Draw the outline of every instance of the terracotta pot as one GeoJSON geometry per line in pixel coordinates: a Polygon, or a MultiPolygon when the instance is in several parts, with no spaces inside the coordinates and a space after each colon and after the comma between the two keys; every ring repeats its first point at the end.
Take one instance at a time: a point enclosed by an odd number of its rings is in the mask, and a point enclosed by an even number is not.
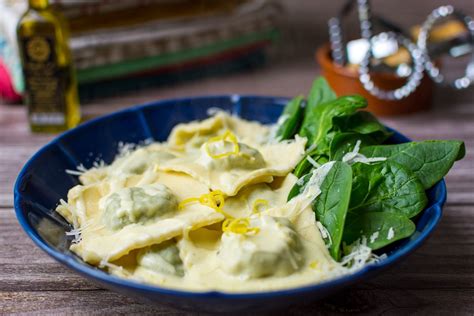
{"type": "MultiPolygon", "coordinates": [[[[327,44],[317,49],[316,58],[322,68],[322,73],[336,93],[338,95],[360,94],[368,99],[368,110],[377,115],[397,115],[416,112],[429,109],[432,103],[434,83],[428,76],[424,76],[420,85],[413,93],[404,99],[395,101],[389,100],[382,100],[372,95],[366,91],[360,82],[357,69],[338,66],[331,61],[329,45],[327,44]]],[[[371,75],[372,79],[377,86],[383,89],[390,90],[400,87],[405,83],[405,79],[389,73],[375,73],[371,75]]]]}

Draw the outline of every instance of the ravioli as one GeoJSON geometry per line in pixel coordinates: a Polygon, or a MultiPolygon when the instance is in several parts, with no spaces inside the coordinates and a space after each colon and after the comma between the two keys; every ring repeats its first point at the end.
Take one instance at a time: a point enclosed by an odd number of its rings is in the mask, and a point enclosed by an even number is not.
{"type": "Polygon", "coordinates": [[[197,149],[210,138],[221,134],[228,130],[235,134],[241,141],[250,145],[266,144],[270,134],[270,128],[259,123],[244,120],[236,116],[230,115],[220,110],[217,114],[205,120],[179,124],[173,128],[167,142],[171,147],[178,148],[197,149]]]}
{"type": "Polygon", "coordinates": [[[90,184],[101,181],[108,178],[132,178],[135,176],[140,176],[149,171],[154,169],[155,167],[163,162],[177,157],[181,153],[172,149],[167,145],[158,143],[154,143],[147,146],[140,147],[132,151],[126,151],[118,156],[110,166],[95,167],[88,170],[79,177],[82,184],[90,184]]]}
{"type": "Polygon", "coordinates": [[[292,174],[289,174],[285,177],[276,178],[272,183],[261,183],[248,186],[241,190],[237,196],[227,198],[223,207],[224,212],[235,218],[242,218],[251,216],[252,214],[259,213],[277,206],[285,204],[288,193],[296,182],[297,178],[292,174]]]}
{"type": "Polygon", "coordinates": [[[121,189],[103,198],[99,201],[99,208],[102,213],[102,221],[106,227],[112,230],[120,229],[130,224],[145,223],[154,221],[157,219],[171,216],[178,210],[178,202],[176,197],[168,187],[162,184],[155,184],[153,185],[136,186],[121,189]]]}
{"type": "MultiPolygon", "coordinates": [[[[176,211],[168,216],[159,217],[154,221],[150,219],[143,223],[130,223],[118,229],[107,227],[103,220],[103,216],[106,208],[101,206],[107,198],[126,187],[126,183],[122,182],[119,190],[116,184],[113,192],[109,189],[114,186],[105,181],[85,186],[77,186],[68,193],[68,204],[59,206],[57,211],[72,223],[79,229],[81,236],[80,242],[71,245],[71,250],[77,253],[87,262],[98,265],[101,261],[109,262],[117,259],[133,250],[160,243],[180,235],[189,230],[212,224],[223,220],[223,216],[210,207],[199,204],[191,205],[185,209],[176,211]]],[[[190,177],[182,174],[157,172],[155,176],[156,186],[164,185],[175,194],[177,201],[183,200],[197,194],[204,194],[209,192],[206,186],[201,184],[190,177]]],[[[144,186],[149,190],[154,185],[144,186]]],[[[140,188],[140,186],[132,186],[128,188],[140,188]]],[[[142,177],[148,177],[144,173],[142,177]]]]}
{"type": "Polygon", "coordinates": [[[271,182],[275,176],[284,176],[291,172],[304,155],[304,150],[306,142],[305,138],[296,137],[295,141],[291,141],[271,144],[257,145],[253,148],[241,142],[234,134],[230,134],[230,141],[226,140],[227,131],[219,136],[209,139],[201,145],[199,150],[188,151],[186,156],[169,160],[160,165],[159,170],[182,172],[188,174],[197,180],[205,184],[212,190],[219,190],[230,196],[234,196],[245,186],[256,183],[271,182]],[[221,146],[211,147],[215,142],[221,146]]]}
{"type": "MultiPolygon", "coordinates": [[[[231,229],[227,232],[227,226],[223,226],[224,233],[221,239],[220,245],[217,252],[218,266],[224,271],[232,275],[238,276],[244,279],[251,279],[272,276],[286,276],[300,269],[304,261],[303,250],[300,238],[290,221],[286,218],[282,217],[275,217],[267,215],[253,215],[244,224],[252,227],[248,230],[249,234],[234,233],[231,229]],[[272,266],[272,270],[267,268],[272,266]]],[[[240,219],[241,222],[246,219],[240,219]]]]}

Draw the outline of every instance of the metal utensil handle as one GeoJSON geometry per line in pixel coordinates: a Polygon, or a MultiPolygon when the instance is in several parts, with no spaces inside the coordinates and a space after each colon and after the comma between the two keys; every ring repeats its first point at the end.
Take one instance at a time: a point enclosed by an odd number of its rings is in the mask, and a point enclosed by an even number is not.
{"type": "Polygon", "coordinates": [[[391,32],[383,32],[373,37],[371,41],[376,42],[379,40],[386,40],[395,39],[399,45],[406,47],[412,57],[413,67],[412,73],[408,78],[406,83],[401,87],[394,90],[384,90],[376,87],[370,75],[370,62],[372,55],[372,50],[369,49],[359,67],[359,79],[365,89],[370,93],[380,99],[391,100],[399,100],[404,98],[413,93],[420,83],[423,77],[424,65],[423,52],[412,41],[402,35],[391,32]]]}
{"type": "Polygon", "coordinates": [[[372,38],[372,31],[371,10],[369,0],[357,0],[358,8],[358,14],[361,31],[361,34],[362,38],[369,40],[372,38]]]}
{"type": "Polygon", "coordinates": [[[422,26],[419,34],[417,44],[424,54],[425,66],[427,73],[435,82],[453,87],[456,89],[463,89],[468,87],[474,83],[474,22],[472,18],[454,9],[451,5],[439,7],[433,10],[422,26]],[[470,33],[471,59],[466,68],[466,72],[464,76],[456,79],[451,82],[447,83],[444,77],[440,72],[439,68],[434,65],[428,53],[427,46],[428,38],[433,26],[437,21],[451,15],[463,23],[470,33]]]}
{"type": "Polygon", "coordinates": [[[333,62],[340,66],[344,66],[346,58],[344,49],[343,44],[341,21],[338,17],[332,17],[328,22],[329,34],[331,47],[331,51],[333,62]]]}

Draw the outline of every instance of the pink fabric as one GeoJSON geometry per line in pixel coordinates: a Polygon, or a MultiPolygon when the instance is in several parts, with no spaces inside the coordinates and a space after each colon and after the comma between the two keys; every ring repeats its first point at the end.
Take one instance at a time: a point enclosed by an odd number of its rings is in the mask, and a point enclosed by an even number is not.
{"type": "Polygon", "coordinates": [[[0,100],[6,100],[4,101],[15,103],[13,102],[18,102],[21,100],[21,96],[14,90],[12,83],[11,78],[7,69],[5,65],[1,59],[0,60],[0,100]]]}

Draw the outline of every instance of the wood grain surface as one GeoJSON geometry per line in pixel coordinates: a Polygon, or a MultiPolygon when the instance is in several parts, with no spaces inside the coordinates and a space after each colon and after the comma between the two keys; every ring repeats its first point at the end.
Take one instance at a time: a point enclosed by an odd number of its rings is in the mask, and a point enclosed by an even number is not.
{"type": "MultiPolygon", "coordinates": [[[[428,112],[393,118],[382,118],[384,122],[416,140],[431,139],[460,139],[466,142],[467,156],[456,164],[447,177],[448,198],[440,224],[430,239],[407,259],[383,274],[320,302],[311,302],[280,312],[286,315],[380,314],[389,315],[412,314],[474,314],[474,154],[474,104],[473,89],[460,93],[438,87],[436,92],[434,108],[428,112]]],[[[114,314],[129,314],[184,315],[184,313],[163,307],[154,307],[101,288],[60,265],[36,247],[21,229],[14,215],[12,187],[19,170],[30,156],[54,136],[31,134],[28,129],[24,106],[0,105],[0,314],[91,314],[95,315],[114,314]]],[[[286,12],[282,17],[283,37],[266,66],[249,72],[234,74],[142,90],[94,101],[83,105],[84,117],[92,117],[137,104],[166,98],[210,94],[236,93],[291,96],[308,90],[313,79],[320,71],[313,59],[314,48],[326,40],[326,19],[336,12],[342,1],[299,1],[285,2],[286,12]]],[[[445,2],[424,0],[402,6],[399,1],[381,1],[373,1],[376,11],[406,26],[421,22],[431,9],[445,2]]],[[[456,6],[474,16],[472,1],[451,1],[456,6]]],[[[460,69],[454,65],[444,69],[453,74],[460,69]]]]}

